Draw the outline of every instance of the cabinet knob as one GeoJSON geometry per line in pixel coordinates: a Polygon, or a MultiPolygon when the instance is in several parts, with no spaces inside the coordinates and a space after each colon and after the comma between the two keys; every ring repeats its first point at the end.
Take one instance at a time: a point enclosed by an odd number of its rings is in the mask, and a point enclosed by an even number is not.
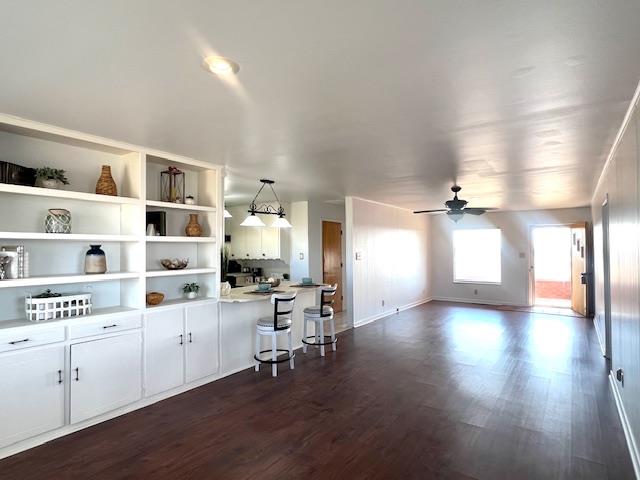
{"type": "Polygon", "coordinates": [[[182,346],[184,343],[184,339],[182,334],[180,334],[179,337],[180,339],[180,343],[178,343],[182,346]]]}
{"type": "Polygon", "coordinates": [[[189,337],[189,343],[193,343],[192,337],[192,333],[190,331],[188,335],[189,337]]]}
{"type": "Polygon", "coordinates": [[[63,383],[62,373],[62,370],[59,370],[57,371],[58,375],[58,382],[56,383],[61,384],[63,383]]]}
{"type": "Polygon", "coordinates": [[[620,382],[621,382],[624,387],[624,373],[622,368],[618,368],[616,372],[616,379],[620,382]]]}
{"type": "Polygon", "coordinates": [[[29,338],[26,338],[24,339],[12,341],[9,342],[10,345],[13,345],[21,343],[28,342],[29,340],[29,338]]]}
{"type": "Polygon", "coordinates": [[[77,366],[75,369],[76,376],[75,377],[75,381],[79,381],[79,369],[77,366]]]}
{"type": "Polygon", "coordinates": [[[107,329],[117,327],[117,324],[110,324],[112,325],[107,325],[102,327],[103,329],[107,329]]]}

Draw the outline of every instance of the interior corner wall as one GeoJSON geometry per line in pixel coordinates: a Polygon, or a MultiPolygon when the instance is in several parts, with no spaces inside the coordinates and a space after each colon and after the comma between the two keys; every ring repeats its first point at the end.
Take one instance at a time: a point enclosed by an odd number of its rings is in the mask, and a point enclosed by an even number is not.
{"type": "Polygon", "coordinates": [[[354,197],[347,197],[345,204],[346,217],[347,287],[347,297],[350,307],[349,312],[356,327],[406,308],[422,303],[430,299],[430,265],[429,244],[430,217],[425,215],[415,215],[407,210],[354,197]]]}
{"type": "Polygon", "coordinates": [[[528,306],[530,251],[529,235],[531,227],[535,225],[553,225],[592,221],[589,207],[564,209],[493,212],[478,216],[466,215],[456,224],[445,215],[433,215],[432,220],[431,236],[433,263],[433,299],[501,305],[528,306]],[[474,228],[492,228],[499,227],[502,233],[501,274],[502,280],[500,285],[473,283],[453,283],[453,231],[457,229],[474,228]]]}
{"type": "Polygon", "coordinates": [[[291,202],[289,218],[290,222],[293,226],[291,230],[290,241],[290,278],[294,281],[299,281],[304,277],[309,277],[309,238],[308,215],[308,201],[291,202]]]}
{"type": "MultiPolygon", "coordinates": [[[[344,231],[345,227],[345,206],[341,204],[334,204],[318,201],[309,201],[308,204],[309,272],[309,276],[318,281],[323,281],[323,230],[322,225],[323,221],[329,221],[341,223],[343,232],[342,241],[343,263],[344,264],[346,248],[344,231]]],[[[344,289],[346,278],[345,270],[343,267],[342,276],[342,285],[344,289]]],[[[343,302],[344,309],[348,309],[348,302],[343,302]]]]}

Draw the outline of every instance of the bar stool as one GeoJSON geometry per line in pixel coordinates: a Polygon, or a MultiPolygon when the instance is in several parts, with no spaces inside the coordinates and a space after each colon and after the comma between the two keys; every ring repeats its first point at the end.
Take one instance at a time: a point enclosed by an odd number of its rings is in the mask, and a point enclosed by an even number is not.
{"type": "Polygon", "coordinates": [[[336,345],[337,341],[335,333],[334,311],[332,307],[337,288],[337,284],[326,287],[322,287],[320,294],[320,306],[308,307],[304,309],[303,346],[303,353],[307,353],[307,345],[314,345],[320,347],[321,356],[325,356],[325,345],[333,344],[333,351],[336,351],[336,345]],[[315,322],[315,335],[311,336],[308,335],[308,322],[315,322]],[[330,335],[324,336],[324,322],[329,322],[330,330],[330,335]],[[314,338],[314,342],[309,342],[309,338],[314,338]]]}
{"type": "Polygon", "coordinates": [[[255,353],[254,357],[255,361],[255,372],[259,371],[260,364],[264,363],[272,365],[272,376],[276,378],[278,371],[276,364],[289,361],[290,365],[290,369],[294,369],[294,359],[295,355],[293,351],[291,333],[292,317],[296,295],[296,292],[283,294],[272,294],[270,303],[274,305],[274,313],[272,317],[265,317],[258,319],[256,329],[255,353]],[[288,350],[277,348],[277,338],[282,335],[287,335],[288,341],[288,350]],[[261,350],[261,336],[271,336],[271,349],[261,350]],[[261,358],[262,353],[271,352],[271,359],[266,359],[261,358]],[[289,355],[281,359],[278,359],[278,352],[285,352],[289,355]]]}

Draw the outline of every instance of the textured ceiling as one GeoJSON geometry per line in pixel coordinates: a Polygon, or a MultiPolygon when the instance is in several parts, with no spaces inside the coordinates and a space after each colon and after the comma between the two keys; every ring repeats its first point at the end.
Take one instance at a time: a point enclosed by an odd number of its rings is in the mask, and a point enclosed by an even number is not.
{"type": "Polygon", "coordinates": [[[228,166],[230,181],[227,190],[231,202],[245,201],[257,190],[259,177],[273,178],[283,199],[338,199],[348,194],[413,208],[437,208],[450,196],[449,187],[455,180],[464,187],[462,198],[473,198],[471,205],[523,209],[587,205],[591,192],[640,75],[640,2],[636,0],[490,1],[329,0],[137,1],[1,1],[0,27],[0,111],[53,124],[187,155],[228,166]],[[202,56],[217,53],[235,59],[241,68],[236,82],[222,82],[201,68],[202,56]]]}

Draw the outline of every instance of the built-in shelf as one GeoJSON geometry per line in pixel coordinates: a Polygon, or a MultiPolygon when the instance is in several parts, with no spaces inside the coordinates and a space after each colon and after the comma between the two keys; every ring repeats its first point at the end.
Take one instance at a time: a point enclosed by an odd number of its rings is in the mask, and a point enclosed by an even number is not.
{"type": "Polygon", "coordinates": [[[148,200],[146,203],[147,207],[165,208],[172,209],[178,209],[188,211],[216,212],[216,207],[211,207],[195,205],[181,204],[168,202],[156,201],[148,200]]]}
{"type": "Polygon", "coordinates": [[[61,234],[45,233],[23,232],[0,232],[0,239],[31,240],[50,240],[76,242],[96,242],[100,243],[113,242],[134,242],[139,240],[139,237],[132,235],[113,235],[91,234],[61,234]]]}
{"type": "Polygon", "coordinates": [[[184,268],[186,269],[174,270],[151,270],[146,272],[146,277],[161,277],[174,276],[187,275],[202,274],[215,273],[217,268],[184,268]]]}
{"type": "Polygon", "coordinates": [[[214,301],[217,299],[213,297],[199,297],[194,299],[189,299],[183,298],[166,300],[158,305],[150,306],[152,305],[147,305],[147,310],[156,310],[161,309],[164,307],[169,308],[178,306],[182,306],[197,303],[204,303],[214,301]]]}
{"type": "Polygon", "coordinates": [[[42,276],[33,276],[28,278],[0,280],[0,288],[5,288],[54,285],[78,283],[89,283],[109,281],[127,279],[138,278],[140,274],[132,272],[113,272],[115,273],[95,274],[69,274],[42,276]]]}
{"type": "Polygon", "coordinates": [[[0,193],[6,193],[26,195],[46,197],[51,197],[76,200],[117,204],[138,204],[139,200],[135,198],[116,196],[103,195],[65,190],[60,190],[0,183],[0,193]]]}
{"type": "Polygon", "coordinates": [[[177,236],[147,236],[146,239],[147,242],[155,242],[178,243],[215,243],[217,239],[213,236],[207,237],[199,237],[177,236]]]}
{"type": "Polygon", "coordinates": [[[111,315],[116,315],[124,313],[141,312],[141,310],[124,306],[115,306],[113,307],[97,308],[93,309],[91,315],[75,316],[41,321],[39,322],[32,322],[23,318],[3,321],[0,321],[0,330],[4,329],[20,327],[32,327],[36,326],[45,327],[53,325],[60,325],[70,321],[76,323],[79,319],[88,321],[95,320],[98,318],[111,315]]]}

